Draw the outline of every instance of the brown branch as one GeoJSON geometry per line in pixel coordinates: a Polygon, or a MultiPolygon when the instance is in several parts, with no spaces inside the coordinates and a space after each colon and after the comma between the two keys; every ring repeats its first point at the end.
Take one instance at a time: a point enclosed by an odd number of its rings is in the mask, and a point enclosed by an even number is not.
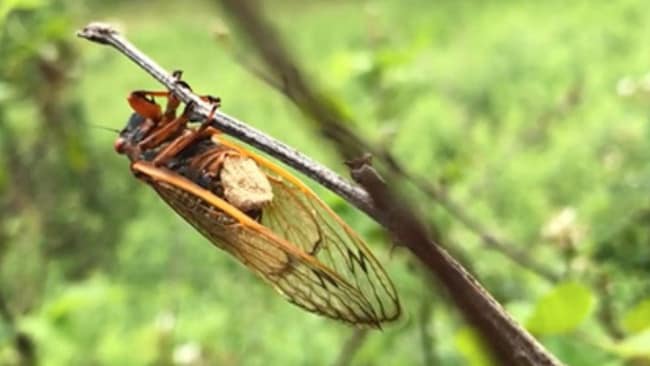
{"type": "MultiPolygon", "coordinates": [[[[352,176],[371,196],[379,215],[374,218],[387,229],[397,241],[408,248],[436,277],[445,287],[466,318],[482,335],[496,357],[502,364],[517,365],[560,364],[539,343],[507,315],[501,307],[459,263],[433,241],[426,227],[415,213],[414,206],[405,197],[395,190],[408,182],[400,172],[395,161],[385,156],[379,156],[381,165],[387,167],[383,175],[386,181],[369,164],[369,158],[361,158],[351,164],[352,176]]],[[[352,151],[357,159],[363,152],[376,152],[373,148],[347,128],[351,123],[345,114],[307,82],[300,69],[290,56],[275,30],[260,12],[261,4],[247,0],[222,0],[223,4],[232,15],[266,64],[268,70],[276,75],[276,80],[285,80],[290,97],[301,111],[313,120],[321,132],[333,142],[344,157],[349,158],[352,151]]]]}
{"type": "Polygon", "coordinates": [[[429,270],[445,287],[453,300],[467,320],[472,325],[482,334],[484,340],[501,364],[510,365],[559,365],[558,361],[550,354],[529,334],[514,321],[492,297],[460,264],[429,238],[426,228],[417,217],[412,216],[412,210],[404,204],[404,200],[396,195],[367,162],[360,160],[351,164],[353,178],[365,188],[373,198],[378,209],[382,214],[380,223],[391,232],[397,241],[405,245],[429,270]]]}
{"type": "MultiPolygon", "coordinates": [[[[395,174],[410,181],[421,191],[440,205],[470,231],[479,237],[486,248],[497,251],[524,269],[532,272],[550,282],[556,282],[561,278],[551,270],[534,260],[525,252],[517,249],[515,244],[492,233],[451,198],[445,190],[421,177],[407,172],[388,151],[385,146],[380,149],[374,149],[357,137],[353,146],[362,146],[361,150],[351,157],[358,157],[360,153],[371,152],[376,156],[382,156],[391,166],[395,174]]],[[[244,69],[278,91],[297,105],[308,115],[323,115],[322,113],[333,106],[313,107],[314,99],[318,97],[304,81],[295,67],[279,57],[273,56],[276,51],[272,46],[277,39],[267,43],[266,38],[264,42],[259,42],[256,46],[268,48],[266,52],[267,61],[272,58],[268,67],[283,70],[280,75],[275,75],[254,65],[239,52],[233,50],[234,58],[244,69]]],[[[327,129],[331,127],[329,122],[319,127],[327,136],[327,129]]],[[[334,109],[334,115],[342,113],[334,109]]],[[[345,134],[353,134],[344,129],[345,134]]],[[[348,154],[344,154],[345,158],[350,158],[348,154]]],[[[270,37],[266,33],[264,37],[270,37]]],[[[336,128],[342,129],[342,125],[336,128]]],[[[328,116],[325,121],[329,120],[328,116]]]]}
{"type": "MultiPolygon", "coordinates": [[[[413,253],[445,287],[458,307],[472,325],[476,327],[497,358],[505,365],[559,365],[560,363],[531,336],[507,315],[500,305],[493,299],[463,267],[430,239],[425,227],[414,214],[407,201],[391,189],[396,182],[394,174],[388,174],[390,185],[386,185],[365,161],[354,166],[354,175],[367,191],[344,180],[330,170],[318,164],[302,154],[223,113],[219,112],[211,121],[215,127],[232,136],[257,147],[302,172],[336,193],[372,217],[413,253]]],[[[82,37],[96,42],[112,45],[162,83],[185,103],[194,102],[193,111],[199,118],[208,119],[211,108],[189,90],[174,82],[172,76],[137,49],[110,27],[94,23],[77,34],[82,37]]],[[[360,156],[359,151],[371,151],[364,142],[341,124],[341,118],[333,104],[312,92],[294,66],[291,80],[298,80],[304,88],[302,95],[296,97],[303,110],[311,116],[322,116],[318,120],[325,135],[337,144],[344,156],[360,156]]],[[[266,24],[247,1],[225,1],[243,24],[255,26],[266,24]]],[[[278,53],[274,57],[287,60],[279,44],[272,44],[278,53]]],[[[270,27],[263,28],[267,35],[273,32],[270,27]]]]}

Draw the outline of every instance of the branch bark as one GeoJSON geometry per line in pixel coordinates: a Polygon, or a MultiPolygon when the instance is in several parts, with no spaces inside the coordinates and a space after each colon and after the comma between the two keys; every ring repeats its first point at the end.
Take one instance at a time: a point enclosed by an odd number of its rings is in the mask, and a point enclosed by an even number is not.
{"type": "MultiPolygon", "coordinates": [[[[352,164],[353,176],[364,188],[349,183],[332,171],[286,145],[219,111],[211,121],[214,127],[269,154],[305,174],[359,208],[388,230],[398,241],[413,253],[444,286],[469,323],[475,327],[500,363],[504,365],[560,365],[559,361],[512,319],[492,297],[461,265],[432,240],[425,226],[415,214],[407,199],[392,189],[400,185],[395,174],[387,174],[388,185],[364,158],[352,164]]],[[[290,61],[277,39],[273,38],[270,49],[259,50],[272,52],[265,59],[277,61],[277,70],[291,70],[291,82],[300,82],[297,106],[320,123],[325,136],[335,143],[344,156],[351,157],[363,150],[372,151],[363,141],[344,126],[332,105],[308,87],[297,68],[290,61]]],[[[194,102],[193,113],[200,119],[208,119],[212,107],[182,85],[175,83],[173,77],[109,26],[93,22],[77,34],[81,37],[103,44],[111,45],[133,61],[165,86],[185,103],[194,102]]],[[[223,1],[252,35],[263,34],[268,38],[275,33],[247,0],[223,1]]]]}

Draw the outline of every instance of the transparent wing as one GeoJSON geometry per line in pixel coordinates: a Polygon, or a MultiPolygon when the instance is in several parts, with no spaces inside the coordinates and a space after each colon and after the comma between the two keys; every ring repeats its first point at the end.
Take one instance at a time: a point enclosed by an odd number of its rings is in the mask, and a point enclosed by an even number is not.
{"type": "Polygon", "coordinates": [[[401,310],[396,290],[383,268],[364,243],[362,239],[304,184],[290,173],[263,157],[243,148],[229,140],[218,138],[217,142],[227,146],[256,161],[260,167],[264,169],[272,184],[274,198],[262,216],[262,224],[276,234],[297,246],[335,272],[361,292],[368,301],[380,321],[389,321],[399,317],[401,310]]]}
{"type": "MultiPolygon", "coordinates": [[[[400,313],[400,307],[396,291],[388,276],[380,264],[357,234],[351,229],[309,189],[303,185],[299,186],[293,183],[293,178],[287,179],[276,174],[275,166],[266,167],[273,189],[274,199],[264,211],[261,223],[275,233],[300,248],[336,273],[361,292],[371,305],[373,310],[380,321],[394,320],[400,313]]],[[[289,174],[283,171],[283,175],[289,174]]]]}
{"type": "MultiPolygon", "coordinates": [[[[352,269],[342,274],[322,263],[314,255],[247,217],[226,202],[188,180],[170,171],[153,167],[148,164],[136,163],[132,168],[140,173],[140,177],[152,186],[165,201],[179,214],[213,243],[233,255],[250,269],[268,282],[290,301],[310,311],[351,323],[379,327],[380,322],[388,319],[382,306],[377,306],[377,300],[367,295],[356,280],[349,281],[343,276],[352,269]]],[[[293,211],[288,211],[292,204],[265,209],[263,215],[275,220],[293,211]],[[283,210],[277,216],[274,212],[278,209],[283,210]]],[[[286,227],[289,238],[301,239],[305,235],[313,235],[312,230],[294,234],[292,228],[286,227]]],[[[366,273],[375,271],[374,259],[363,265],[359,263],[350,268],[372,268],[361,272],[366,273]]],[[[308,216],[297,218],[285,217],[298,225],[298,219],[314,227],[314,221],[306,220],[308,216]]],[[[278,187],[277,200],[283,199],[288,190],[278,187]]],[[[313,218],[308,211],[297,211],[297,215],[307,215],[313,218]]],[[[322,235],[325,239],[330,235],[327,229],[322,235]]],[[[316,252],[321,253],[317,245],[312,245],[316,252]]],[[[340,266],[346,266],[338,261],[334,261],[340,266]]],[[[323,253],[335,252],[328,250],[323,253]]],[[[399,309],[395,298],[395,305],[399,309]]]]}

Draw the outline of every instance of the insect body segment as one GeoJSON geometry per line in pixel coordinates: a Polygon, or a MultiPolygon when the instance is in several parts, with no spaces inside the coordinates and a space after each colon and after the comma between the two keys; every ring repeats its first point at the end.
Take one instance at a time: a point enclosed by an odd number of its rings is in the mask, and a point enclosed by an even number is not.
{"type": "MultiPolygon", "coordinates": [[[[313,312],[349,323],[377,327],[383,322],[395,319],[400,315],[399,301],[393,285],[384,270],[360,238],[306,186],[295,177],[267,159],[224,139],[217,130],[205,123],[197,127],[189,127],[188,108],[177,117],[178,99],[169,93],[139,91],[129,95],[129,103],[135,112],[115,143],[116,151],[131,159],[131,168],[136,176],[148,184],[180,215],[216,246],[228,252],[271,285],[289,301],[313,312]],[[154,100],[155,96],[168,98],[168,105],[164,111],[154,100]]],[[[206,97],[216,108],[219,99],[206,97]]]]}

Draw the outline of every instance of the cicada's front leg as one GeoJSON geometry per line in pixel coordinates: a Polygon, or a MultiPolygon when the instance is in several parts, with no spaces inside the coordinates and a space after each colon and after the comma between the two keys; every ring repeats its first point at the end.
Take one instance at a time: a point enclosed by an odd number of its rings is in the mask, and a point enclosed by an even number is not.
{"type": "MultiPolygon", "coordinates": [[[[176,138],[159,153],[153,161],[154,165],[159,166],[166,164],[171,159],[190,145],[199,140],[206,137],[210,138],[219,131],[204,123],[197,129],[186,129],[192,106],[191,102],[186,107],[182,115],[150,136],[147,140],[151,139],[153,141],[143,141],[143,146],[157,146],[175,134],[183,134],[176,138]]],[[[207,120],[208,121],[212,119],[216,110],[219,106],[219,98],[208,96],[204,97],[213,104],[212,110],[207,120]]]]}
{"type": "Polygon", "coordinates": [[[163,124],[161,123],[157,129],[143,140],[139,144],[140,149],[145,150],[157,147],[158,146],[167,141],[173,140],[172,144],[176,141],[175,139],[185,131],[189,120],[189,113],[187,107],[184,112],[178,117],[170,121],[163,124]]]}
{"type": "MultiPolygon", "coordinates": [[[[181,115],[176,118],[176,111],[181,101],[173,93],[166,91],[133,91],[127,99],[133,110],[151,124],[145,133],[145,138],[137,144],[137,148],[141,151],[145,151],[159,147],[166,142],[170,142],[163,150],[157,153],[153,161],[155,165],[160,166],[164,164],[194,142],[200,137],[204,135],[203,131],[209,124],[204,122],[197,130],[187,128],[190,118],[192,103],[188,104],[181,115]],[[164,114],[160,106],[155,102],[154,97],[162,97],[167,98],[167,105],[164,114]]],[[[213,107],[207,121],[211,120],[220,104],[220,98],[207,95],[200,99],[210,102],[213,107]]],[[[179,78],[181,73],[175,73],[175,77],[179,78]]],[[[189,88],[184,82],[177,80],[178,83],[182,83],[189,88]]]]}
{"type": "MultiPolygon", "coordinates": [[[[176,112],[181,102],[174,94],[168,91],[156,91],[138,90],[130,93],[127,100],[132,109],[138,114],[145,118],[153,120],[158,124],[164,124],[176,119],[176,112]],[[167,98],[164,114],[160,105],[155,102],[156,97],[167,98]]],[[[191,90],[188,84],[181,80],[182,71],[177,70],[172,73],[176,83],[181,85],[191,90]]]]}

